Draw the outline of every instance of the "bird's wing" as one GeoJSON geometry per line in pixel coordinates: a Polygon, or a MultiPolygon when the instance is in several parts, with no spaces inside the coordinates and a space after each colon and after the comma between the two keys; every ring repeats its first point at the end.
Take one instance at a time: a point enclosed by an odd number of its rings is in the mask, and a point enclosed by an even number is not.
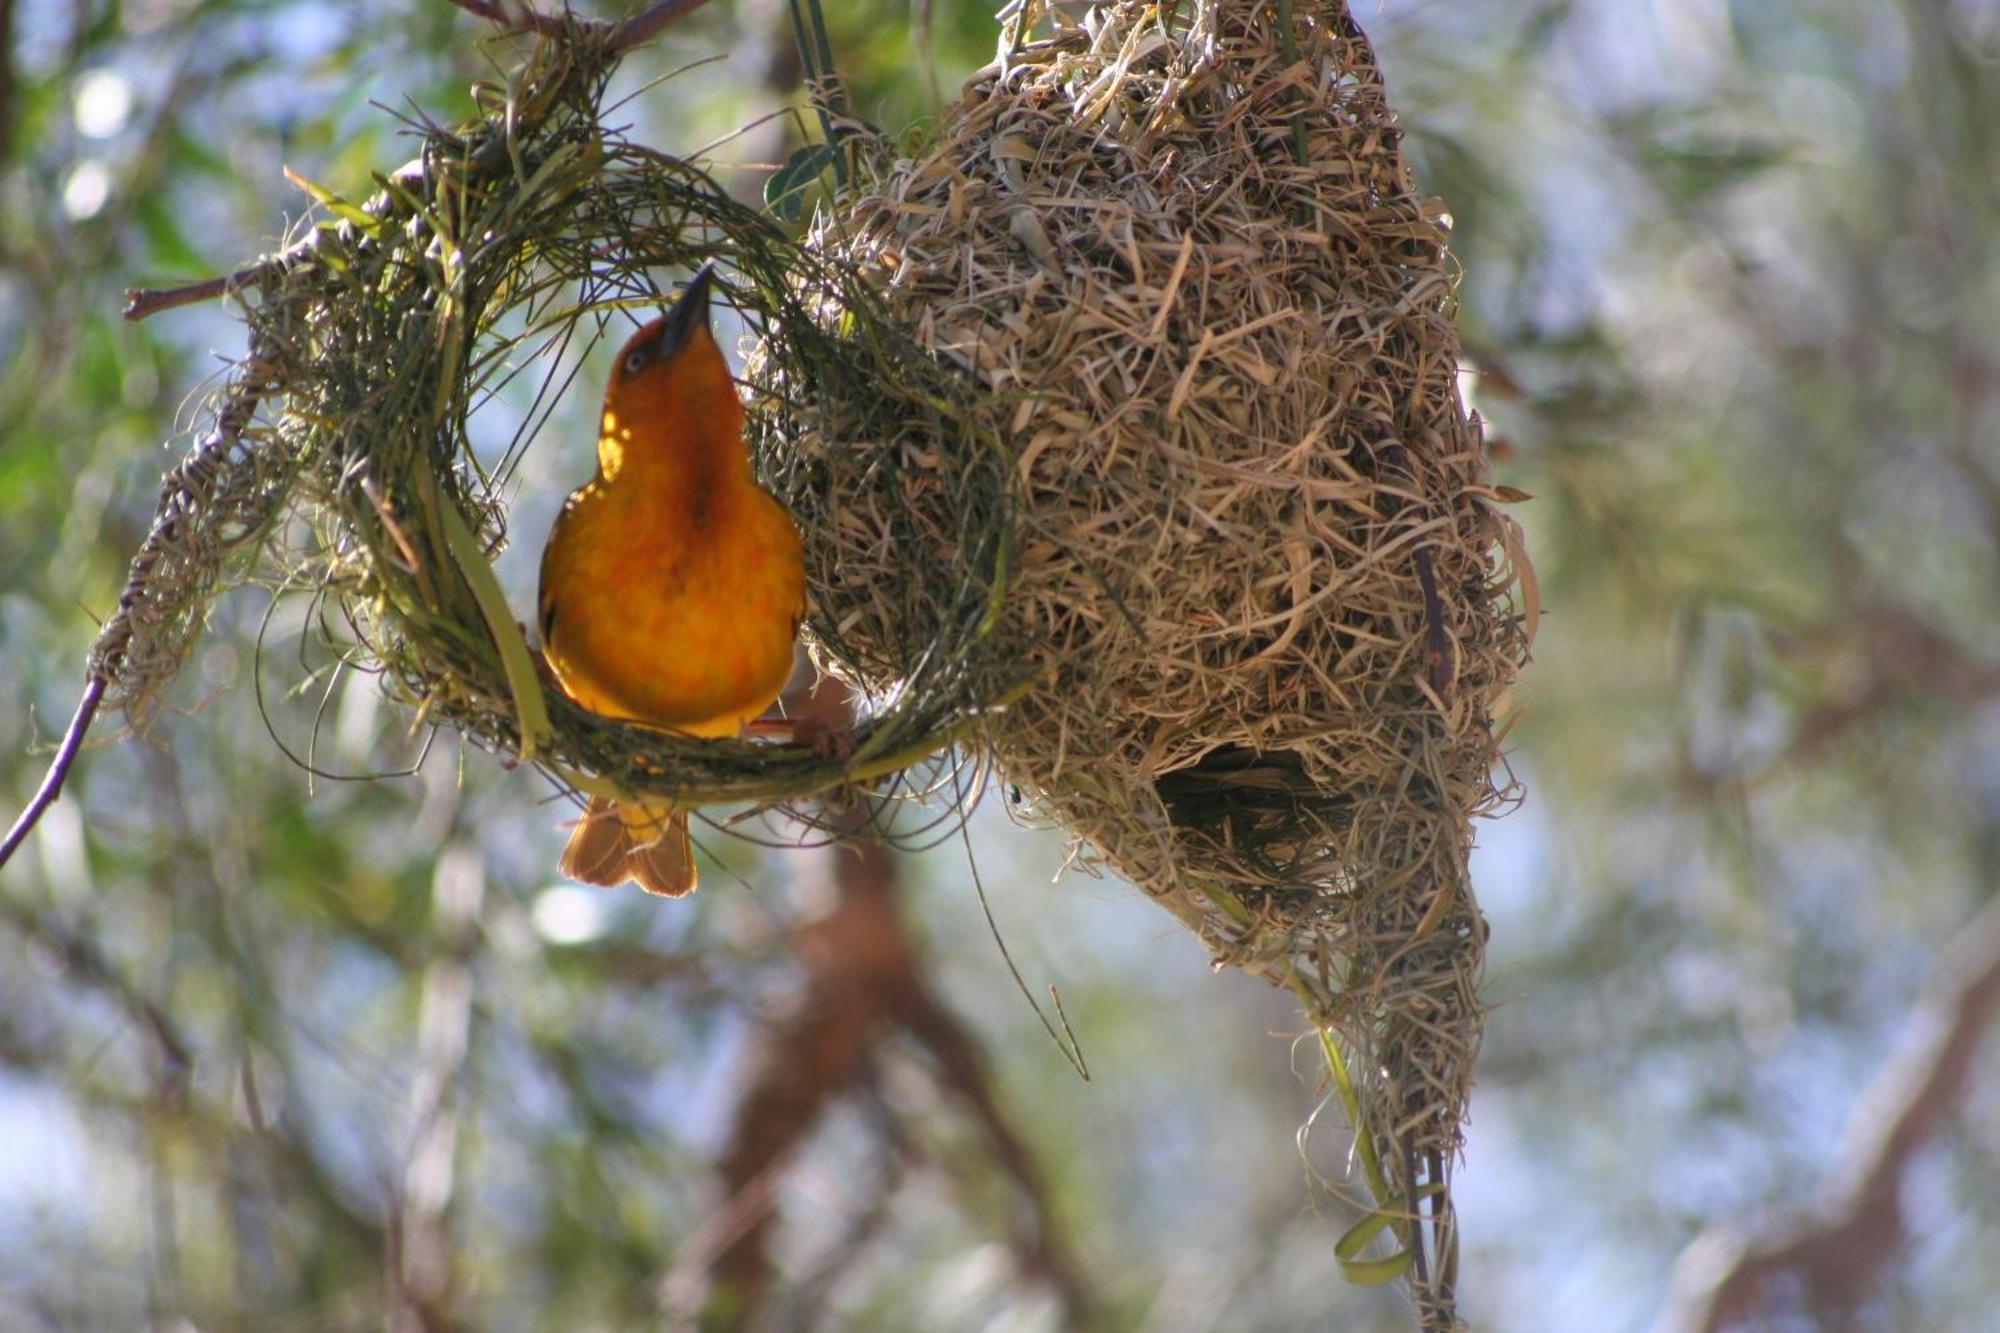
{"type": "Polygon", "coordinates": [[[556,619],[555,588],[551,576],[551,561],[560,543],[564,527],[576,508],[580,492],[572,492],[557,517],[543,549],[538,576],[538,627],[544,652],[548,650],[556,619]]]}

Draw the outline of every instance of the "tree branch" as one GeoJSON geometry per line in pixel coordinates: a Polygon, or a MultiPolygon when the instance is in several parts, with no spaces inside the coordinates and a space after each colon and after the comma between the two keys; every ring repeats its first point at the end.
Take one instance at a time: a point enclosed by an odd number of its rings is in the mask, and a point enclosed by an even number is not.
{"type": "Polygon", "coordinates": [[[108,685],[102,677],[92,676],[40,787],[0,844],[0,868],[4,866],[39,821],[49,806],[57,800],[67,774],[75,759],[108,685]]]}
{"type": "Polygon", "coordinates": [[[1831,1183],[1823,1202],[1802,1219],[1768,1222],[1747,1231],[1725,1225],[1708,1228],[1686,1247],[1676,1265],[1660,1333],[1709,1333],[1749,1323],[1770,1312],[1768,1294],[1775,1280],[1788,1277],[1797,1285],[1799,1306],[1807,1313],[1851,1306],[1906,1240],[1899,1190],[1911,1160],[1958,1108],[1965,1093],[1979,1042],[2000,1012],[2000,895],[1996,895],[1951,941],[1934,982],[1885,1066],[1856,1104],[1839,1159],[1854,1165],[1831,1183]]]}
{"type": "Polygon", "coordinates": [[[1071,1326],[1088,1326],[1093,1299],[1088,1285],[1065,1243],[1056,1209],[1032,1153],[1017,1134],[992,1091],[982,1047],[955,1014],[946,1008],[928,987],[919,986],[902,994],[897,1017],[938,1063],[938,1082],[965,1102],[985,1133],[992,1153],[1027,1205],[1027,1226],[1016,1225],[1012,1241],[1017,1260],[1029,1276],[1057,1293],[1071,1326]]]}
{"type": "MultiPolygon", "coordinates": [[[[647,42],[673,22],[708,2],[704,0],[658,0],[641,12],[622,21],[576,19],[568,10],[556,15],[535,10],[521,0],[449,0],[459,8],[513,30],[560,38],[578,24],[611,35],[613,49],[621,54],[647,42]]],[[[162,311],[224,296],[244,287],[280,276],[310,255],[318,242],[316,232],[280,253],[230,273],[178,287],[161,289],[127,289],[123,318],[134,323],[162,311]]],[[[0,0],[0,18],[4,18],[7,0],[0,0]]],[[[0,129],[4,129],[4,116],[0,116],[0,129]]]]}
{"type": "MultiPolygon", "coordinates": [[[[173,288],[161,289],[127,289],[123,319],[136,322],[159,312],[230,294],[245,287],[277,279],[309,258],[316,250],[320,234],[315,230],[284,250],[228,274],[173,288]]],[[[400,179],[404,173],[400,169],[395,176],[400,179]]]]}
{"type": "Polygon", "coordinates": [[[704,4],[707,0],[657,0],[646,10],[624,21],[619,32],[617,46],[621,52],[630,50],[648,41],[671,23],[704,4]]]}
{"type": "Polygon", "coordinates": [[[561,14],[550,14],[533,9],[523,0],[450,0],[454,4],[471,14],[500,24],[512,30],[533,32],[547,36],[563,36],[578,21],[595,30],[612,34],[614,51],[623,53],[645,43],[674,21],[705,4],[707,0],[657,0],[640,13],[621,21],[576,19],[567,11],[561,14]]]}
{"type": "Polygon", "coordinates": [[[523,2],[511,3],[506,0],[450,0],[454,4],[471,14],[500,24],[514,31],[532,31],[543,35],[558,36],[564,32],[564,20],[562,16],[544,14],[533,9],[523,2]]]}

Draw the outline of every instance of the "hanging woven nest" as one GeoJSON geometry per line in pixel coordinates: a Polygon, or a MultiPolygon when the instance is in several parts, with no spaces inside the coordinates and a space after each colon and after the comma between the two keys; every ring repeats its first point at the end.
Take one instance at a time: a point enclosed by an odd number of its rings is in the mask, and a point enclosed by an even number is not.
{"type": "MultiPolygon", "coordinates": [[[[980,740],[1010,782],[1198,933],[1220,959],[1292,987],[1342,1038],[1378,1199],[1395,1212],[1420,1199],[1449,1251],[1448,1183],[1482,1020],[1478,989],[1485,931],[1466,876],[1471,818],[1495,807],[1493,708],[1527,656],[1528,632],[1512,593],[1526,567],[1457,387],[1459,356],[1444,219],[1413,187],[1371,48],[1340,3],[1196,0],[1177,9],[1119,0],[1035,37],[1022,14],[924,149],[875,163],[875,176],[817,219],[811,248],[862,274],[896,323],[981,385],[983,418],[1007,446],[1009,544],[997,621],[963,665],[992,700],[1028,671],[1040,683],[985,723],[980,740]]],[[[885,410],[879,396],[817,392],[775,353],[752,368],[771,394],[764,422],[778,485],[807,531],[814,620],[830,665],[878,691],[962,617],[986,556],[964,540],[969,495],[990,495],[991,460],[948,417],[885,410]]],[[[1449,1305],[1448,1278],[1434,1271],[1417,1284],[1434,1308],[1449,1305]]]]}
{"type": "Polygon", "coordinates": [[[1532,584],[1457,389],[1452,277],[1441,215],[1413,192],[1372,52],[1341,4],[1194,0],[1173,9],[1121,0],[1070,26],[1027,4],[926,147],[902,158],[867,137],[845,141],[849,175],[804,242],[726,195],[695,165],[635,144],[604,123],[603,94],[620,51],[603,26],[578,21],[533,47],[469,125],[413,124],[422,154],[358,204],[316,189],[328,215],[302,243],[235,276],[250,343],[183,464],[166,478],[157,522],[91,661],[111,700],[142,720],[180,669],[215,590],[262,568],[336,609],[334,647],[425,718],[591,792],[776,804],[870,784],[955,749],[995,763],[1013,786],[1195,930],[1219,958],[1292,988],[1320,1033],[1353,1120],[1374,1212],[1357,1237],[1389,1228],[1403,1243],[1372,1269],[1342,1246],[1361,1275],[1408,1274],[1431,1324],[1451,1321],[1449,1184],[1483,1012],[1477,994],[1485,931],[1465,873],[1472,818],[1495,807],[1493,709],[1526,657],[1532,584]],[[729,296],[758,330],[750,420],[762,475],[798,518],[809,564],[811,646],[869,701],[850,753],[669,736],[579,710],[542,673],[488,563],[505,540],[503,486],[535,418],[496,463],[468,443],[468,423],[522,367],[660,296],[661,275],[723,262],[729,296]],[[1414,1217],[1434,1232],[1427,1266],[1414,1217]]]}

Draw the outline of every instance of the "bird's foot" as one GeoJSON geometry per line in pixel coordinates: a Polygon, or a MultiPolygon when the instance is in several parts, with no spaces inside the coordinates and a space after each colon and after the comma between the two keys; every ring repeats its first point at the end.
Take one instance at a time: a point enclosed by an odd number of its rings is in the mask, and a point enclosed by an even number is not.
{"type": "Polygon", "coordinates": [[[856,739],[851,728],[833,724],[811,716],[759,719],[748,724],[748,734],[776,738],[792,744],[810,747],[822,762],[831,762],[844,766],[852,759],[856,746],[856,739]]]}

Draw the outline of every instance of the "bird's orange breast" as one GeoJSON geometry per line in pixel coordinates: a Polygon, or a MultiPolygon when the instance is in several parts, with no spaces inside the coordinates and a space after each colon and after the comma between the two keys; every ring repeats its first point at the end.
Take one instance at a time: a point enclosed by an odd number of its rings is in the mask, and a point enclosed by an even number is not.
{"type": "Polygon", "coordinates": [[[790,514],[755,482],[742,436],[742,414],[723,360],[703,331],[703,344],[674,366],[611,387],[603,416],[599,477],[572,494],[551,535],[542,568],[542,633],[548,662],[566,693],[590,710],[699,736],[733,735],[772,703],[788,678],[805,597],[800,540],[790,514]]]}
{"type": "Polygon", "coordinates": [[[685,504],[661,503],[644,492],[595,484],[576,493],[559,523],[559,540],[552,541],[545,579],[554,590],[543,630],[549,663],[568,694],[591,710],[701,736],[732,735],[771,704],[789,676],[798,622],[803,609],[803,570],[798,535],[786,510],[755,485],[722,490],[703,499],[699,510],[685,504]]]}

